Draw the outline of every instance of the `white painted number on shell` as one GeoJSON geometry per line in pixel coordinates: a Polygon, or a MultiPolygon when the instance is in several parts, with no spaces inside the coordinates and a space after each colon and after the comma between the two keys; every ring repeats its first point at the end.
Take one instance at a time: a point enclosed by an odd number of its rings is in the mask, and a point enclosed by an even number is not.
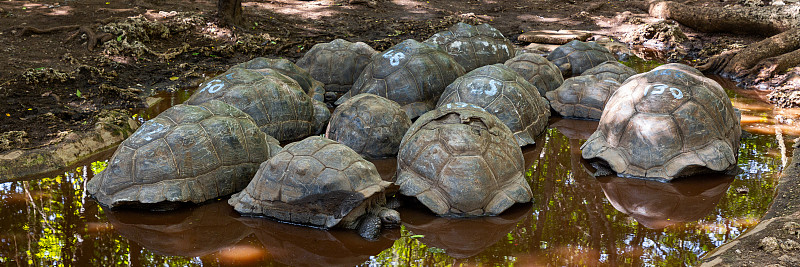
{"type": "Polygon", "coordinates": [[[675,99],[681,99],[683,98],[683,94],[681,90],[677,88],[671,87],[665,84],[654,84],[652,85],[648,85],[645,89],[644,95],[647,96],[648,94],[655,95],[660,95],[662,94],[668,89],[672,95],[675,99]]]}
{"type": "Polygon", "coordinates": [[[206,91],[209,93],[213,94],[219,91],[225,86],[224,82],[218,79],[216,79],[207,83],[207,85],[201,89],[201,92],[206,91]]]}
{"type": "Polygon", "coordinates": [[[389,59],[391,66],[395,66],[399,65],[401,60],[405,58],[405,54],[401,52],[389,51],[383,55],[383,57],[389,59]]]}
{"type": "Polygon", "coordinates": [[[485,91],[485,94],[489,96],[494,96],[499,91],[498,86],[499,86],[503,85],[499,82],[494,80],[490,80],[489,83],[489,84],[491,88],[490,90],[485,91]]]}

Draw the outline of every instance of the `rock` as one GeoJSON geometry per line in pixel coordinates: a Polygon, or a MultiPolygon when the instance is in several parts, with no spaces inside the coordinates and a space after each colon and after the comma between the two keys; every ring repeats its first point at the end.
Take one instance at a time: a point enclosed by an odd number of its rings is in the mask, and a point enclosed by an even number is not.
{"type": "Polygon", "coordinates": [[[797,258],[799,257],[796,257],[788,255],[783,255],[779,257],[778,260],[783,263],[791,264],[791,266],[797,266],[798,263],[800,263],[800,259],[797,258]]]}
{"type": "Polygon", "coordinates": [[[787,251],[796,250],[800,249],[800,243],[790,239],[787,239],[787,240],[781,243],[780,248],[783,250],[787,251]]]}
{"type": "Polygon", "coordinates": [[[799,224],[796,222],[788,222],[784,224],[783,229],[790,235],[800,237],[800,224],[799,224]]]}
{"type": "Polygon", "coordinates": [[[0,151],[4,151],[19,148],[29,142],[27,138],[27,132],[23,131],[7,131],[9,132],[0,133],[0,151]]]}
{"type": "Polygon", "coordinates": [[[529,31],[525,32],[518,36],[518,41],[534,43],[556,44],[560,45],[565,44],[573,40],[585,41],[592,36],[590,32],[574,30],[560,30],[556,31],[550,30],[539,30],[537,31],[529,31]]]}
{"type": "Polygon", "coordinates": [[[780,246],[779,242],[778,244],[778,239],[774,237],[766,237],[762,239],[761,239],[759,243],[759,248],[760,248],[767,252],[777,252],[780,246]]]}
{"type": "Polygon", "coordinates": [[[634,31],[626,33],[620,41],[634,45],[642,45],[662,50],[667,50],[679,47],[681,43],[687,41],[688,37],[680,30],[679,26],[676,22],[666,21],[662,21],[655,23],[642,25],[636,28],[634,31]]]}

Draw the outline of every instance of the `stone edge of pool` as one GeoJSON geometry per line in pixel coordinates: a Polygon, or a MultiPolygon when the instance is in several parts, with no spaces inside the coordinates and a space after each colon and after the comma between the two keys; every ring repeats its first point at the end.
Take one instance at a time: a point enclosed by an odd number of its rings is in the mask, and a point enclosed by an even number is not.
{"type": "Polygon", "coordinates": [[[139,123],[131,117],[130,112],[123,110],[110,110],[102,112],[95,117],[96,122],[93,129],[82,132],[62,132],[49,144],[40,147],[28,149],[17,149],[0,153],[0,182],[5,182],[19,180],[41,174],[58,170],[69,166],[115,146],[127,138],[139,127],[139,123]]]}

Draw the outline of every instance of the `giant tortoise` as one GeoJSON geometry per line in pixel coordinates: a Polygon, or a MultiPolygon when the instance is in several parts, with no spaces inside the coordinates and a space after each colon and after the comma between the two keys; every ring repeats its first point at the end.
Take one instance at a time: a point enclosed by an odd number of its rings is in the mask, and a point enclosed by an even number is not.
{"type": "Polygon", "coordinates": [[[382,225],[398,225],[400,218],[397,212],[386,207],[386,191],[392,184],[381,179],[375,166],[348,147],[326,138],[317,135],[288,145],[271,159],[262,163],[250,184],[241,192],[233,195],[229,201],[236,211],[248,215],[262,215],[282,221],[325,228],[338,227],[350,229],[359,229],[359,234],[368,239],[376,238],[382,225]]]}
{"type": "Polygon", "coordinates": [[[689,66],[674,63],[661,66],[649,72],[632,76],[611,96],[601,116],[598,128],[581,147],[583,158],[593,160],[609,167],[620,175],[651,178],[663,181],[704,172],[723,172],[737,170],[737,155],[741,133],[740,116],[733,107],[730,100],[720,85],[689,66]]]}
{"type": "Polygon", "coordinates": [[[276,140],[260,131],[250,116],[227,104],[217,100],[213,100],[197,105],[175,105],[145,123],[119,146],[105,169],[88,182],[86,191],[100,203],[108,207],[129,206],[160,209],[174,207],[173,203],[184,202],[199,203],[240,191],[250,182],[260,163],[268,159],[280,149],[276,140]]]}
{"type": "Polygon", "coordinates": [[[414,197],[436,214],[448,216],[484,216],[498,215],[516,203],[524,203],[532,200],[532,192],[524,176],[524,161],[522,152],[509,128],[493,115],[477,107],[462,103],[451,103],[424,114],[414,123],[403,138],[397,160],[397,181],[402,195],[414,197]]]}

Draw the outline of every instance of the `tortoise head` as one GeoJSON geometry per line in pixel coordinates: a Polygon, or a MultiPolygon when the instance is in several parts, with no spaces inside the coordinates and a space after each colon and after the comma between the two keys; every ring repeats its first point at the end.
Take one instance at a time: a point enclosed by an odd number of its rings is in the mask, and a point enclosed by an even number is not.
{"type": "Polygon", "coordinates": [[[382,222],[384,227],[395,227],[399,225],[401,220],[400,218],[400,214],[396,210],[387,208],[384,208],[379,211],[377,215],[378,215],[382,222]]]}

